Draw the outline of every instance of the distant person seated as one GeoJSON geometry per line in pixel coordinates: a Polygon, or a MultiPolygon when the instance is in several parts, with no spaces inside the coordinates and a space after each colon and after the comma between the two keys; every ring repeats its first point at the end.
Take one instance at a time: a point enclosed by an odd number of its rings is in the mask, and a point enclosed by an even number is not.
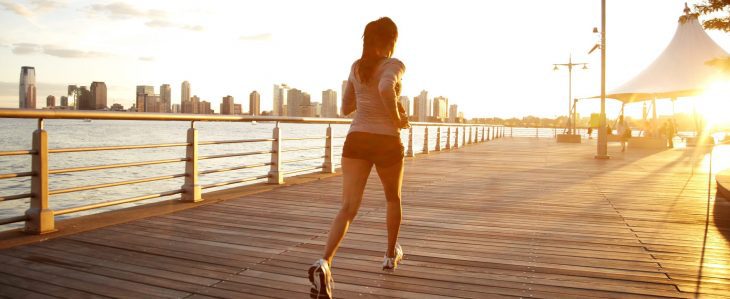
{"type": "Polygon", "coordinates": [[[593,129],[592,127],[588,127],[587,132],[588,138],[591,139],[592,139],[592,133],[593,129]]]}
{"type": "Polygon", "coordinates": [[[611,125],[607,125],[607,135],[613,135],[613,132],[611,127],[609,126],[611,125]]]}

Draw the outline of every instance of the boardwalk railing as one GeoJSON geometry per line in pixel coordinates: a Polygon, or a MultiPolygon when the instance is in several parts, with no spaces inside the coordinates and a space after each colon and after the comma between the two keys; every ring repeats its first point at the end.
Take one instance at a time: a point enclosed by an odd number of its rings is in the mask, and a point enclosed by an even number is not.
{"type": "MultiPolygon", "coordinates": [[[[38,119],[37,129],[33,132],[32,149],[26,150],[0,151],[0,156],[32,155],[31,168],[28,172],[0,173],[0,179],[31,177],[30,191],[26,193],[0,196],[0,202],[30,198],[30,206],[25,214],[0,220],[0,225],[25,221],[25,233],[41,234],[55,231],[55,216],[162,197],[180,195],[180,200],[186,202],[198,202],[203,200],[202,190],[266,179],[269,184],[283,184],[286,176],[298,173],[317,171],[334,174],[333,151],[333,139],[346,136],[333,136],[331,124],[349,124],[351,119],[284,117],[143,113],[132,113],[93,111],[62,111],[39,110],[0,109],[0,118],[38,119]],[[79,119],[157,121],[190,121],[186,142],[176,143],[48,149],[48,133],[44,128],[45,119],[79,119]],[[49,169],[49,155],[58,153],[165,148],[186,147],[185,157],[124,163],[56,169],[49,169]],[[184,177],[184,183],[179,189],[56,210],[52,210],[49,205],[50,197],[54,195],[165,180],[184,177]],[[115,182],[49,190],[49,181],[52,175],[172,163],[185,162],[184,172],[170,175],[155,176],[115,182]],[[272,122],[276,123],[270,138],[212,141],[200,141],[195,122],[272,122]],[[199,146],[222,144],[237,144],[242,143],[271,143],[271,150],[242,152],[203,156],[199,155],[199,146]],[[250,164],[200,171],[197,164],[202,160],[247,156],[270,155],[270,162],[250,164]],[[284,161],[283,153],[318,149],[323,147],[283,148],[283,141],[294,141],[298,140],[324,140],[325,155],[284,161]],[[328,124],[324,136],[313,136],[285,138],[279,123],[328,124]],[[255,176],[201,185],[199,176],[243,169],[269,167],[268,172],[255,176]],[[321,166],[283,171],[283,164],[323,159],[321,166]]],[[[469,144],[483,142],[504,136],[504,127],[478,124],[412,123],[413,127],[406,131],[408,135],[406,156],[411,157],[415,156],[413,145],[414,130],[424,130],[423,153],[460,148],[469,144]],[[429,137],[435,127],[435,137],[429,137]]]]}

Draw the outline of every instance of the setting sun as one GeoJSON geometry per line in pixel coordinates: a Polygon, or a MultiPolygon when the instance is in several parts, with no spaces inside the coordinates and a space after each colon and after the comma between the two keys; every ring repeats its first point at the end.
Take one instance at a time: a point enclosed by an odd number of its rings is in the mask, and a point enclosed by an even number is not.
{"type": "Polygon", "coordinates": [[[728,100],[730,100],[730,81],[726,80],[716,80],[707,88],[703,94],[697,97],[696,102],[697,111],[707,123],[708,126],[726,125],[728,121],[727,112],[728,100]]]}

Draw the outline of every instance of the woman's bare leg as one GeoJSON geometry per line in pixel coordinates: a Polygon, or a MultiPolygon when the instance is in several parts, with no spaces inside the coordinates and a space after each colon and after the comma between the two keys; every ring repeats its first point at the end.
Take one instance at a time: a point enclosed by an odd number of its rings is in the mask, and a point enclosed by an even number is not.
{"type": "Polygon", "coordinates": [[[384,189],[387,203],[387,211],[386,220],[388,236],[388,245],[386,253],[389,257],[395,256],[395,246],[398,239],[399,232],[402,219],[401,196],[401,192],[404,169],[404,163],[402,159],[399,163],[385,167],[376,167],[379,176],[384,189]]]}
{"type": "Polygon", "coordinates": [[[335,253],[346,233],[350,224],[357,214],[362,198],[365,186],[371,171],[373,165],[371,161],[342,157],[343,184],[342,205],[340,210],[332,223],[323,257],[331,266],[335,253]]]}

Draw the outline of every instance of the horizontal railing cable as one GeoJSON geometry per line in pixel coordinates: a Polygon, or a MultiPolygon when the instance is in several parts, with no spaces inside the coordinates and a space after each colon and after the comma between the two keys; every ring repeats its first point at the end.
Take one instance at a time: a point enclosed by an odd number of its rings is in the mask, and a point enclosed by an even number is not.
{"type": "Polygon", "coordinates": [[[187,143],[170,143],[168,144],[160,144],[138,145],[118,146],[96,147],[65,148],[53,149],[48,150],[49,153],[66,153],[77,152],[98,151],[117,150],[140,149],[154,148],[173,147],[177,147],[190,145],[187,143]]]}
{"type": "Polygon", "coordinates": [[[233,184],[242,183],[253,181],[261,179],[265,179],[269,177],[269,175],[263,175],[259,176],[253,177],[248,178],[232,180],[228,181],[204,185],[200,188],[205,189],[224,186],[233,184]]]}
{"type": "Polygon", "coordinates": [[[17,150],[15,151],[0,151],[0,156],[6,156],[25,155],[31,155],[36,153],[35,151],[31,150],[17,150]]]}
{"type": "Polygon", "coordinates": [[[0,196],[0,202],[3,201],[17,200],[18,199],[28,198],[32,197],[32,193],[26,193],[24,194],[20,194],[5,196],[0,196]]]}
{"type": "Polygon", "coordinates": [[[200,145],[204,145],[223,144],[244,143],[267,142],[275,141],[275,139],[268,138],[264,138],[262,139],[252,139],[234,140],[214,141],[201,141],[197,143],[200,145]]]}
{"type": "Polygon", "coordinates": [[[259,167],[270,166],[274,164],[270,162],[266,162],[268,163],[263,163],[246,165],[234,167],[226,168],[215,169],[211,170],[201,171],[198,173],[201,175],[207,174],[224,172],[229,171],[233,171],[237,170],[255,168],[259,167]]]}
{"type": "Polygon", "coordinates": [[[94,204],[87,205],[64,209],[55,210],[53,215],[61,215],[83,211],[99,208],[116,205],[134,202],[144,200],[184,193],[182,189],[178,189],[149,195],[146,195],[111,201],[94,204]]]}
{"type": "Polygon", "coordinates": [[[262,154],[267,154],[274,153],[270,150],[266,151],[257,151],[240,153],[228,154],[213,155],[205,156],[198,157],[198,160],[216,159],[220,158],[237,157],[244,156],[248,156],[262,154]]]}
{"type": "Polygon", "coordinates": [[[176,158],[174,159],[155,160],[149,161],[137,162],[125,163],[113,164],[94,166],[81,167],[69,168],[61,169],[49,170],[48,174],[56,174],[73,172],[86,171],[98,170],[107,169],[140,166],[152,165],[179,162],[183,162],[187,160],[186,158],[176,158]]]}
{"type": "Polygon", "coordinates": [[[0,179],[16,178],[20,177],[24,177],[33,176],[33,172],[20,172],[18,173],[12,173],[0,174],[0,179]]]}
{"type": "Polygon", "coordinates": [[[131,180],[109,183],[76,187],[70,188],[53,190],[49,190],[49,195],[53,195],[60,194],[90,190],[104,188],[119,186],[150,182],[181,177],[183,177],[187,174],[182,173],[180,174],[170,175],[153,177],[131,180]]]}

